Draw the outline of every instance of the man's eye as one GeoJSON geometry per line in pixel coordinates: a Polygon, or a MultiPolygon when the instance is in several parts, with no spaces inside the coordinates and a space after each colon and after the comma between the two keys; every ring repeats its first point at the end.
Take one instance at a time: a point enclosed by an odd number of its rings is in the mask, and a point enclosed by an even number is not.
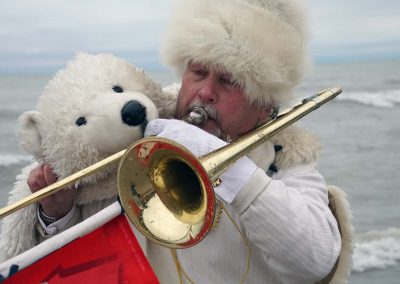
{"type": "Polygon", "coordinates": [[[232,77],[227,75],[224,75],[220,77],[220,82],[226,85],[233,86],[231,87],[236,87],[238,85],[236,81],[232,77]]]}
{"type": "Polygon", "coordinates": [[[220,81],[225,84],[232,84],[232,82],[230,78],[222,77],[221,77],[220,81]]]}
{"type": "Polygon", "coordinates": [[[200,76],[205,76],[207,75],[207,71],[202,69],[196,69],[192,71],[195,75],[200,76]]]}

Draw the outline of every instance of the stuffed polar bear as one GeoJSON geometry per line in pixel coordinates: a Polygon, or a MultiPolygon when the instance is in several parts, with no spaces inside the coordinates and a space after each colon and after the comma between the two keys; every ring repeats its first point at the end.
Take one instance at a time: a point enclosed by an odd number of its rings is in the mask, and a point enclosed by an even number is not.
{"type": "MultiPolygon", "coordinates": [[[[20,126],[18,133],[21,148],[37,160],[22,170],[10,194],[8,204],[13,203],[31,194],[26,181],[30,171],[41,162],[50,164],[60,179],[64,178],[117,152],[126,148],[135,141],[141,138],[147,122],[158,117],[169,117],[173,114],[176,98],[176,92],[164,93],[160,86],[142,71],[125,61],[110,54],[91,55],[80,52],[65,68],[57,73],[47,85],[38,101],[37,110],[23,113],[19,118],[20,126]]],[[[0,240],[0,261],[4,260],[16,255],[36,245],[38,237],[35,227],[37,220],[37,205],[33,204],[3,219],[0,240]]],[[[110,199],[117,196],[116,175],[117,163],[79,181],[79,191],[75,201],[78,205],[95,201],[110,199]]]]}

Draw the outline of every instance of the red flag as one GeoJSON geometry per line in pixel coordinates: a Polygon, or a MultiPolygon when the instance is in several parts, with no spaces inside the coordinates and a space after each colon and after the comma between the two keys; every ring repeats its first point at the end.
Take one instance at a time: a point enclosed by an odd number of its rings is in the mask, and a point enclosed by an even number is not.
{"type": "Polygon", "coordinates": [[[71,283],[75,284],[80,283],[89,284],[94,283],[98,284],[105,283],[159,283],[154,273],[133,233],[131,228],[124,215],[120,215],[92,232],[80,238],[79,238],[39,260],[2,282],[8,284],[31,283],[71,283]]]}

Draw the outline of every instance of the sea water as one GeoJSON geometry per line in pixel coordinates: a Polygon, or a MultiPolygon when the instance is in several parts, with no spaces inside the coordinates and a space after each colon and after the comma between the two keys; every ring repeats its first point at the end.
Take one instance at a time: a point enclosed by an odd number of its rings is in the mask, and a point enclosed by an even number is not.
{"type": "MultiPolygon", "coordinates": [[[[343,63],[317,65],[296,92],[299,99],[313,94],[320,90],[340,84],[344,90],[340,96],[302,119],[299,124],[319,135],[323,146],[320,159],[319,168],[329,184],[336,184],[348,194],[354,217],[353,222],[356,230],[355,235],[354,263],[350,283],[358,284],[379,283],[400,283],[400,173],[400,61],[390,61],[378,62],[369,62],[343,63]]],[[[0,206],[5,205],[16,176],[32,159],[20,151],[15,133],[18,125],[17,120],[20,114],[26,111],[35,109],[36,103],[45,85],[52,75],[0,75],[0,206]]],[[[176,81],[176,77],[169,72],[161,72],[149,71],[150,75],[164,86],[176,81]]]]}

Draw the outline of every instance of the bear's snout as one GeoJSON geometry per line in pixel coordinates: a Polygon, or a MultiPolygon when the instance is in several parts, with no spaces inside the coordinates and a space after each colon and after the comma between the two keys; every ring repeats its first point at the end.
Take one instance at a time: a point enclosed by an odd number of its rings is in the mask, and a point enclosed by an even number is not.
{"type": "Polygon", "coordinates": [[[124,106],[121,111],[121,116],[124,123],[130,126],[137,126],[143,124],[146,120],[146,109],[142,104],[135,100],[134,100],[127,102],[124,106]]]}

